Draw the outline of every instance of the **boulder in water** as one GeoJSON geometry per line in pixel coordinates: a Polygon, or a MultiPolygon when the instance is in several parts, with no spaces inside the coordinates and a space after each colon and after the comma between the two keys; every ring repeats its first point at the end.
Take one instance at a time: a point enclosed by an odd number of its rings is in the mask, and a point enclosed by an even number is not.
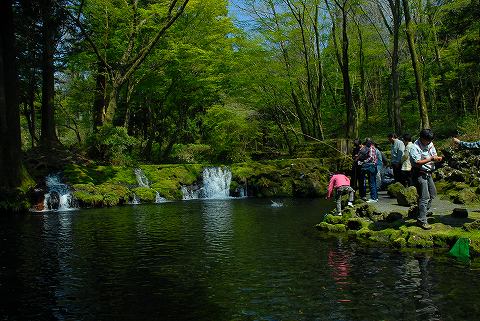
{"type": "Polygon", "coordinates": [[[49,194],[49,197],[47,197],[47,208],[53,210],[58,210],[60,206],[60,195],[59,193],[55,191],[51,191],[49,194]]]}

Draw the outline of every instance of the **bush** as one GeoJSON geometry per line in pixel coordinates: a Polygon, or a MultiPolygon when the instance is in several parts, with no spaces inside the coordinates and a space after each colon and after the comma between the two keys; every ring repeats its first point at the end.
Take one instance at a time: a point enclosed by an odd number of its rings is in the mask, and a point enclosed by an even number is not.
{"type": "Polygon", "coordinates": [[[86,139],[86,143],[88,144],[90,156],[100,159],[105,162],[117,165],[123,165],[132,163],[134,146],[138,145],[139,143],[137,139],[128,135],[126,128],[109,125],[104,125],[86,139]]]}
{"type": "Polygon", "coordinates": [[[209,162],[212,156],[213,152],[211,146],[207,145],[199,144],[175,144],[172,149],[171,158],[172,162],[177,163],[192,163],[190,164],[198,163],[202,163],[209,162]]]}

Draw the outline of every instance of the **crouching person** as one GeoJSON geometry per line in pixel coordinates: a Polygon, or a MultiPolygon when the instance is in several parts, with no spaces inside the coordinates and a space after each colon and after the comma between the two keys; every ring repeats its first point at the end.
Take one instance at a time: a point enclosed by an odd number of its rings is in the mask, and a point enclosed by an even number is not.
{"type": "Polygon", "coordinates": [[[349,194],[349,197],[347,206],[353,207],[354,193],[355,193],[354,189],[350,185],[350,179],[342,173],[338,173],[331,176],[328,188],[327,199],[331,198],[333,193],[335,198],[336,206],[336,215],[342,215],[341,208],[342,195],[349,194]]]}

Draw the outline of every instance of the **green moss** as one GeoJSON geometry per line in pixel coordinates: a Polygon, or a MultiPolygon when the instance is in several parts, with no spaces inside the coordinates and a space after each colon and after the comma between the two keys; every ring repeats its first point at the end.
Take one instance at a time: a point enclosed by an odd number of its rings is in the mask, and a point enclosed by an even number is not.
{"type": "Polygon", "coordinates": [[[427,233],[412,231],[409,235],[407,239],[407,243],[408,247],[419,248],[428,248],[433,247],[433,240],[431,236],[427,233]]]}
{"type": "Polygon", "coordinates": [[[321,222],[321,223],[316,225],[316,228],[323,231],[334,233],[344,233],[346,232],[346,228],[344,224],[330,224],[325,222],[321,222]]]}
{"type": "Polygon", "coordinates": [[[388,244],[392,244],[394,240],[399,238],[402,236],[402,232],[394,229],[389,228],[387,229],[381,230],[373,232],[370,236],[369,239],[372,241],[388,244]]]}
{"type": "Polygon", "coordinates": [[[103,195],[99,194],[93,194],[85,191],[79,190],[77,190],[73,192],[74,196],[77,200],[79,203],[81,207],[98,207],[103,206],[103,195]]]}
{"type": "Polygon", "coordinates": [[[363,219],[359,218],[349,218],[347,221],[346,225],[348,230],[359,230],[363,228],[367,228],[369,224],[369,222],[363,219]]]}
{"type": "Polygon", "coordinates": [[[132,189],[132,192],[139,198],[141,202],[154,202],[156,197],[156,191],[150,188],[146,187],[140,187],[132,189]]]}
{"type": "Polygon", "coordinates": [[[109,184],[107,183],[96,186],[90,183],[91,184],[76,184],[72,186],[74,190],[73,194],[78,201],[81,207],[92,207],[113,206],[125,203],[128,199],[130,192],[127,187],[117,184],[109,184]]]}
{"type": "Polygon", "coordinates": [[[404,237],[400,237],[394,240],[393,240],[392,244],[394,247],[401,248],[405,248],[407,244],[407,242],[405,238],[404,237]]]}
{"type": "Polygon", "coordinates": [[[480,220],[476,220],[473,222],[469,223],[465,223],[462,228],[466,231],[473,232],[477,231],[477,233],[480,229],[480,220]]]}
{"type": "Polygon", "coordinates": [[[450,193],[451,198],[455,204],[468,204],[476,202],[479,200],[478,196],[473,189],[469,188],[468,188],[455,193],[450,193]]]}
{"type": "Polygon", "coordinates": [[[341,216],[329,214],[324,218],[324,222],[331,224],[343,224],[344,222],[344,218],[341,216]]]}
{"type": "Polygon", "coordinates": [[[399,192],[404,189],[404,187],[401,183],[397,182],[393,184],[392,184],[387,187],[387,192],[389,196],[393,198],[397,198],[399,192]]]}
{"type": "Polygon", "coordinates": [[[357,238],[365,239],[369,239],[370,237],[373,233],[368,227],[364,227],[357,231],[356,236],[357,234],[357,238]]]}

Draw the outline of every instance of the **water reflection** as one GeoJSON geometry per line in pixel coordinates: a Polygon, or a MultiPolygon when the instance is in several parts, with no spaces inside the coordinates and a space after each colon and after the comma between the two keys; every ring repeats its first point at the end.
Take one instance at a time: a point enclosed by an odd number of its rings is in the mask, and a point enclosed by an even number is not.
{"type": "Polygon", "coordinates": [[[205,235],[206,247],[205,252],[215,255],[228,257],[231,249],[230,245],[233,233],[232,220],[232,202],[219,201],[213,200],[209,200],[202,203],[202,215],[204,222],[203,230],[205,235]]]}
{"type": "Polygon", "coordinates": [[[404,320],[450,320],[471,319],[480,314],[480,282],[477,265],[460,265],[453,259],[424,252],[404,252],[361,245],[346,239],[320,237],[312,227],[320,218],[322,203],[306,200],[288,201],[288,206],[272,209],[265,200],[243,199],[244,200],[175,202],[158,205],[45,213],[19,217],[0,217],[0,296],[0,320],[136,320],[140,318],[148,320],[404,320]]]}

